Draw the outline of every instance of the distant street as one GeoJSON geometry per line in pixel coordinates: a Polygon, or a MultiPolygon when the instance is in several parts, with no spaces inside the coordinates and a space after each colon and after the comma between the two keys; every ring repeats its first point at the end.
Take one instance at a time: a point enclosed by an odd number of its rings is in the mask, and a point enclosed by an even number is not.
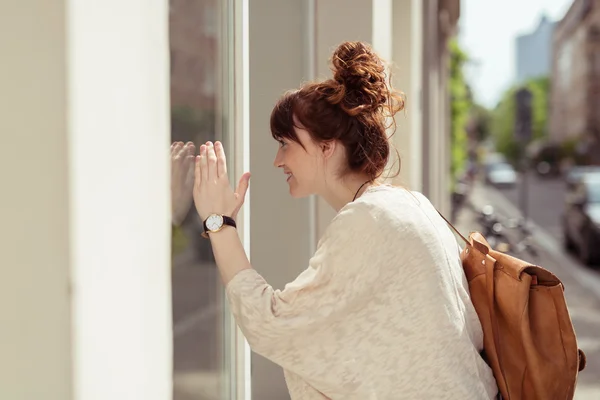
{"type": "MultiPolygon", "coordinates": [[[[562,242],[562,234],[560,218],[564,210],[565,184],[563,180],[559,178],[549,179],[540,178],[537,174],[530,173],[527,178],[528,214],[536,223],[550,234],[558,243],[562,242]]],[[[511,203],[520,209],[521,202],[520,197],[520,189],[518,185],[517,187],[510,189],[502,190],[502,192],[511,203]]]]}

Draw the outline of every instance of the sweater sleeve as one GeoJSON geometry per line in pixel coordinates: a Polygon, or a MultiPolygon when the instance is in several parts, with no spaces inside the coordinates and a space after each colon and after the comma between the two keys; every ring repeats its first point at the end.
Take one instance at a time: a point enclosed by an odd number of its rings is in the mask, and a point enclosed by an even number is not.
{"type": "Polygon", "coordinates": [[[367,208],[359,203],[350,203],[336,216],[319,243],[317,251],[310,261],[308,268],[282,290],[275,290],[253,269],[241,271],[227,285],[226,292],[236,321],[249,343],[251,349],[285,368],[294,370],[311,351],[318,358],[318,347],[331,338],[332,332],[331,327],[350,313],[359,310],[372,294],[373,285],[378,279],[377,272],[370,270],[370,260],[376,256],[376,246],[370,245],[369,239],[376,240],[376,221],[367,208]]]}

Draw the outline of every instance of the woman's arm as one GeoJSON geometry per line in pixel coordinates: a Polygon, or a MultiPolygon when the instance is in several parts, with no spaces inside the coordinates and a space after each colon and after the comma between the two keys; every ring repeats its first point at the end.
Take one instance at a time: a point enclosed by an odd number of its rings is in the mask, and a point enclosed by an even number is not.
{"type": "MultiPolygon", "coordinates": [[[[218,232],[209,234],[217,265],[226,287],[227,296],[237,323],[254,351],[289,369],[296,370],[302,366],[299,360],[308,352],[314,353],[312,357],[319,357],[321,339],[328,339],[332,329],[347,315],[363,307],[369,300],[380,276],[369,267],[377,253],[378,228],[375,220],[361,204],[352,203],[340,211],[320,242],[316,254],[311,258],[309,267],[282,290],[274,290],[250,264],[235,229],[228,226],[218,232]]],[[[242,177],[236,194],[231,190],[224,167],[225,157],[221,145],[217,143],[214,152],[212,145],[202,146],[196,164],[196,179],[194,193],[196,207],[202,219],[214,212],[234,217],[241,206],[247,187],[247,178],[242,177]]]]}
{"type": "Polygon", "coordinates": [[[212,247],[216,262],[224,285],[227,286],[234,276],[244,270],[252,268],[239,237],[236,229],[227,225],[219,232],[209,234],[212,247]]]}
{"type": "MultiPolygon", "coordinates": [[[[235,219],[239,210],[242,206],[248,187],[250,174],[246,173],[241,177],[236,193],[232,190],[228,179],[225,153],[221,143],[217,142],[213,145],[211,141],[201,145],[195,166],[194,199],[197,211],[203,221],[211,214],[215,213],[227,216],[235,219]]],[[[225,285],[240,271],[251,268],[250,264],[236,230],[226,224],[221,231],[209,234],[217,265],[221,274],[222,280],[225,285]]]]}
{"type": "Polygon", "coordinates": [[[338,324],[343,323],[349,315],[362,309],[372,299],[375,289],[384,285],[377,269],[370,268],[380,250],[377,244],[376,223],[367,210],[353,203],[338,214],[323,237],[314,256],[310,259],[308,268],[282,290],[275,290],[253,269],[243,270],[231,279],[226,289],[231,309],[240,328],[254,351],[282,366],[296,371],[303,354],[319,352],[318,347],[332,335],[338,324]]]}

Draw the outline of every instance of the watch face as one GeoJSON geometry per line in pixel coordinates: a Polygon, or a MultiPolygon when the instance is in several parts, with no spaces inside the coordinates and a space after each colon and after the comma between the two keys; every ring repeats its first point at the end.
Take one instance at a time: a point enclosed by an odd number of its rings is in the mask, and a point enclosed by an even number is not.
{"type": "Polygon", "coordinates": [[[211,231],[215,231],[219,230],[222,226],[223,224],[223,220],[222,216],[217,214],[213,214],[208,217],[206,221],[206,225],[208,230],[211,231]]]}

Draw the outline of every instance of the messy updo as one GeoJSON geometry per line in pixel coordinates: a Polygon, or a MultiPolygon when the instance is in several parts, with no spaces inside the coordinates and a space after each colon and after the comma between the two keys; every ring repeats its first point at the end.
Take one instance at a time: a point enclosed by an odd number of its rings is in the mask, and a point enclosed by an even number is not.
{"type": "Polygon", "coordinates": [[[393,115],[404,108],[404,98],[402,94],[394,91],[388,81],[384,63],[367,44],[359,42],[344,42],[336,49],[332,57],[333,78],[321,82],[304,84],[300,89],[286,93],[279,99],[272,112],[270,122],[272,136],[279,141],[283,138],[300,143],[293,126],[307,130],[313,140],[317,142],[337,140],[344,145],[348,162],[346,170],[339,172],[343,175],[350,172],[367,174],[372,179],[377,179],[383,172],[389,159],[390,145],[386,131],[390,124],[395,127],[393,115]]]}

